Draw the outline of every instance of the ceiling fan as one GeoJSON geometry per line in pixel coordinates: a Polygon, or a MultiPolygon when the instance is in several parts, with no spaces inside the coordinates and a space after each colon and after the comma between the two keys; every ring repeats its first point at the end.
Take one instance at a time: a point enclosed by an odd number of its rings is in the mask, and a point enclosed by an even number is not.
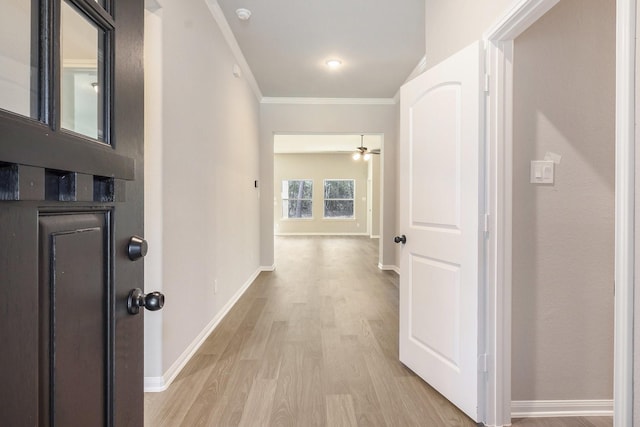
{"type": "Polygon", "coordinates": [[[370,150],[366,147],[363,144],[363,135],[361,135],[361,145],[358,147],[356,147],[356,151],[353,155],[353,160],[358,160],[362,157],[365,161],[368,161],[371,157],[372,154],[380,155],[380,149],[374,149],[370,150]]]}

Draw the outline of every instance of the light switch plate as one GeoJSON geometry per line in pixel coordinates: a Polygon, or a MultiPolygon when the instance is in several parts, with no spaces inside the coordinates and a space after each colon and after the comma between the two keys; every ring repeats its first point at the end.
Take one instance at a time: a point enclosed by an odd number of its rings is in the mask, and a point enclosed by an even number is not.
{"type": "Polygon", "coordinates": [[[530,183],[537,184],[554,184],[554,167],[555,165],[553,161],[531,161],[530,178],[530,183]]]}

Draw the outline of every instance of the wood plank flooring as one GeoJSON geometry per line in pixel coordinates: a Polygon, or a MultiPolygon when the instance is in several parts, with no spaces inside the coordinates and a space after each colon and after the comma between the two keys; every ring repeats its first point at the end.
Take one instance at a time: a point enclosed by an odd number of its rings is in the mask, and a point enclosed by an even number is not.
{"type": "MultiPolygon", "coordinates": [[[[206,341],[166,392],[145,394],[145,427],[205,426],[210,427],[251,426],[331,427],[350,426],[385,426],[464,427],[477,425],[398,361],[398,279],[396,274],[377,269],[378,240],[352,237],[276,237],[276,272],[262,273],[206,341]]],[[[531,420],[516,421],[515,426],[607,427],[612,425],[589,423],[591,419],[579,419],[584,423],[565,424],[566,419],[547,419],[537,423],[531,420]]]]}
{"type": "Polygon", "coordinates": [[[612,417],[567,417],[565,418],[539,418],[517,419],[513,420],[512,426],[517,427],[613,427],[613,421],[612,417]]]}

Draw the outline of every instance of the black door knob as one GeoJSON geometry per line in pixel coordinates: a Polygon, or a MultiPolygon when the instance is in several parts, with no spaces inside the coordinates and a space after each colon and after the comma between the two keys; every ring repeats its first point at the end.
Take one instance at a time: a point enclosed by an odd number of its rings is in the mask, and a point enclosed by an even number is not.
{"type": "Polygon", "coordinates": [[[148,245],[146,240],[141,237],[137,236],[131,236],[128,246],[128,256],[130,260],[134,261],[144,257],[147,253],[148,249],[148,245]]]}
{"type": "Polygon", "coordinates": [[[140,310],[140,307],[144,307],[150,311],[156,311],[162,309],[165,297],[162,293],[155,291],[145,295],[141,289],[135,288],[129,293],[127,305],[127,309],[130,314],[138,314],[140,310]]]}
{"type": "Polygon", "coordinates": [[[406,242],[407,240],[405,235],[404,234],[401,236],[395,236],[394,241],[395,243],[399,243],[406,244],[406,242]]]}

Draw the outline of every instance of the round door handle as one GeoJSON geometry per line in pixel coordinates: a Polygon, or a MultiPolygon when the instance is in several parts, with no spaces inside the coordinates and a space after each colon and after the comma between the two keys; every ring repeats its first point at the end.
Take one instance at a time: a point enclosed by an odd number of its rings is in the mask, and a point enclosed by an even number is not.
{"type": "Polygon", "coordinates": [[[148,251],[148,244],[146,240],[141,237],[137,236],[131,236],[128,246],[128,256],[130,260],[134,261],[144,257],[148,251]]]}
{"type": "Polygon", "coordinates": [[[404,234],[400,236],[395,236],[394,241],[395,243],[399,243],[406,244],[406,242],[407,240],[405,235],[404,234]]]}
{"type": "Polygon", "coordinates": [[[141,307],[145,307],[148,311],[156,311],[163,308],[165,298],[163,294],[157,291],[155,291],[145,295],[141,289],[135,287],[129,294],[127,304],[127,309],[129,313],[134,315],[139,313],[141,307]]]}

